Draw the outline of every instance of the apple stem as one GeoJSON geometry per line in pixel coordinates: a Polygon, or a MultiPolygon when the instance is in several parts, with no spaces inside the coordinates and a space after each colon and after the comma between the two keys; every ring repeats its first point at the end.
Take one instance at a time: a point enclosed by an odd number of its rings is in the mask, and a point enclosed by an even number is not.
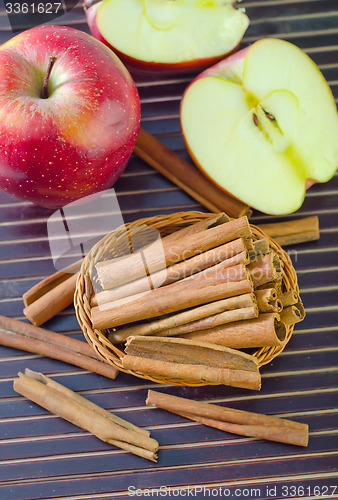
{"type": "Polygon", "coordinates": [[[41,96],[42,99],[45,99],[49,97],[48,90],[48,85],[51,72],[54,65],[57,59],[57,57],[58,56],[54,55],[50,57],[49,62],[46,73],[45,77],[42,91],[41,96]]]}

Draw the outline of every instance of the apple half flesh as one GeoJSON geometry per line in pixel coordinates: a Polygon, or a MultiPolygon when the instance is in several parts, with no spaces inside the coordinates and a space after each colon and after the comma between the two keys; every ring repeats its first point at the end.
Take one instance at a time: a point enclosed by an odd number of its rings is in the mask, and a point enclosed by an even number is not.
{"type": "Polygon", "coordinates": [[[130,70],[141,72],[162,72],[175,73],[192,69],[196,70],[208,67],[223,58],[238,46],[249,24],[248,18],[242,11],[235,8],[231,0],[104,0],[97,2],[93,0],[85,0],[84,6],[89,26],[93,36],[107,45],[120,57],[130,70]]]}
{"type": "Polygon", "coordinates": [[[302,50],[286,41],[274,39],[262,39],[249,47],[231,56],[200,74],[187,88],[182,100],[180,114],[182,131],[188,149],[197,166],[220,187],[254,208],[269,214],[286,214],[297,210],[303,203],[306,187],[316,182],[327,182],[334,174],[338,165],[338,119],[336,106],[330,88],[316,65],[302,50]]]}

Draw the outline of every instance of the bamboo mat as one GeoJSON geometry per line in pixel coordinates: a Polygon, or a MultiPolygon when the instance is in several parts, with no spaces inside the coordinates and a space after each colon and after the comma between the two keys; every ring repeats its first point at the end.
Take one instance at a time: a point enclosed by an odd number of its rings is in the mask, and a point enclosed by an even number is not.
{"type": "MultiPolygon", "coordinates": [[[[172,496],[183,498],[193,489],[194,498],[225,496],[239,498],[338,498],[337,463],[337,435],[338,231],[338,173],[329,183],[311,187],[301,211],[280,219],[255,212],[251,222],[260,223],[319,214],[321,241],[300,245],[289,250],[298,274],[301,291],[307,313],[305,321],[298,326],[286,350],[270,364],[262,368],[262,389],[259,393],[224,387],[184,388],[155,384],[123,374],[113,381],[60,362],[0,346],[0,500],[60,499],[77,500],[114,498],[127,499],[139,488],[144,498],[149,497],[146,489],[162,487],[162,497],[169,496],[168,488],[173,488],[172,496]],[[92,401],[141,426],[146,426],[161,445],[158,464],[154,464],[104,443],[19,396],[12,390],[13,377],[26,367],[46,373],[73,390],[78,391],[92,401]],[[166,412],[145,407],[145,399],[148,387],[184,397],[229,405],[235,408],[287,417],[310,424],[310,446],[304,449],[232,435],[191,422],[166,412]]],[[[23,320],[21,294],[53,270],[47,237],[46,222],[52,212],[19,200],[0,191],[0,314],[23,320]]],[[[329,82],[337,101],[338,95],[338,17],[337,2],[333,0],[248,0],[243,3],[252,22],[242,45],[264,36],[280,37],[297,44],[315,60],[329,82]]],[[[125,221],[161,213],[203,209],[195,201],[136,157],[132,157],[124,174],[115,186],[125,221]]],[[[177,77],[156,79],[136,78],[142,104],[142,126],[187,159],[180,131],[178,115],[181,95],[194,75],[188,74],[177,77]]],[[[82,339],[73,309],[69,308],[47,323],[46,328],[82,339]]],[[[88,31],[82,9],[79,5],[54,24],[64,24],[88,31]]],[[[12,37],[3,7],[0,11],[0,44],[12,37]]],[[[105,214],[91,213],[90,218],[98,220],[105,214]]]]}

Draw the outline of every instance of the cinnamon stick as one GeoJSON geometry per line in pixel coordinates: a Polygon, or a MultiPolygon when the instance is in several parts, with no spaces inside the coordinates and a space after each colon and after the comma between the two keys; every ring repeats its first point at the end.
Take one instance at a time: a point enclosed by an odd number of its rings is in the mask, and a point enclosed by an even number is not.
{"type": "Polygon", "coordinates": [[[224,267],[230,267],[240,263],[247,264],[249,261],[246,247],[244,239],[240,238],[205,252],[161,270],[139,279],[118,287],[100,292],[92,298],[91,303],[92,307],[110,302],[156,288],[175,282],[202,271],[223,261],[224,267]]]}
{"type": "Polygon", "coordinates": [[[283,281],[282,276],[270,282],[265,283],[256,287],[255,286],[255,290],[261,290],[266,289],[273,288],[276,290],[278,297],[283,293],[282,290],[283,281]]]}
{"type": "Polygon", "coordinates": [[[250,437],[261,438],[274,441],[306,447],[308,444],[308,425],[297,422],[266,415],[200,402],[194,401],[149,390],[146,405],[163,409],[215,428],[228,432],[250,437]]]}
{"type": "Polygon", "coordinates": [[[212,315],[226,311],[230,311],[234,309],[246,308],[252,306],[255,302],[254,296],[249,293],[205,304],[170,316],[147,323],[143,323],[135,325],[130,325],[115,332],[109,334],[108,339],[113,343],[123,342],[127,337],[132,335],[134,336],[141,335],[143,336],[150,335],[165,331],[212,315]]]}
{"type": "Polygon", "coordinates": [[[176,240],[175,244],[167,237],[157,241],[137,252],[128,256],[108,261],[97,262],[96,267],[99,281],[103,289],[108,289],[142,277],[181,261],[241,237],[248,239],[252,237],[251,229],[246,217],[242,217],[195,234],[189,235],[176,240]]]}
{"type": "Polygon", "coordinates": [[[260,376],[255,358],[247,354],[202,342],[194,342],[182,339],[154,337],[129,337],[127,341],[126,354],[122,359],[122,364],[125,369],[132,370],[142,374],[165,377],[171,380],[191,381],[199,383],[222,384],[251,389],[260,389],[260,376]]]}
{"type": "Polygon", "coordinates": [[[280,305],[278,301],[278,296],[275,288],[265,288],[267,289],[255,290],[255,294],[258,306],[258,308],[261,313],[272,312],[278,312],[280,309],[280,305]]]}
{"type": "Polygon", "coordinates": [[[95,307],[91,311],[91,318],[94,328],[102,329],[115,327],[121,325],[162,315],[214,301],[252,291],[252,285],[248,278],[247,268],[243,265],[222,268],[222,262],[214,266],[181,281],[156,289],[95,307]]]}
{"type": "Polygon", "coordinates": [[[2,316],[0,316],[0,344],[2,345],[35,353],[65,362],[102,375],[112,379],[115,379],[118,372],[114,367],[102,361],[98,354],[85,342],[74,339],[65,335],[45,330],[26,323],[2,316]]]}
{"type": "Polygon", "coordinates": [[[136,337],[128,337],[125,352],[129,355],[151,358],[154,360],[163,361],[210,366],[214,366],[220,368],[239,369],[256,373],[258,368],[257,361],[255,357],[240,351],[226,347],[211,344],[203,342],[177,338],[140,336],[136,337]]]}
{"type": "Polygon", "coordinates": [[[319,218],[316,216],[306,218],[277,223],[261,224],[259,227],[282,246],[291,245],[311,241],[317,240],[320,238],[319,225],[319,218]]]}
{"type": "Polygon", "coordinates": [[[284,308],[282,312],[281,313],[281,320],[287,325],[292,325],[297,323],[303,320],[305,316],[305,311],[303,306],[301,302],[298,302],[297,304],[284,308]]]}
{"type": "Polygon", "coordinates": [[[185,191],[196,200],[212,212],[218,212],[223,211],[232,217],[239,217],[245,215],[250,216],[252,212],[247,205],[229,195],[219,188],[205,177],[196,167],[184,160],[144,129],[141,128],[137,140],[134,150],[135,154],[185,191]]]}
{"type": "Polygon", "coordinates": [[[155,377],[164,377],[173,383],[180,381],[186,381],[190,383],[199,383],[203,385],[206,383],[220,385],[228,385],[232,387],[236,387],[254,390],[260,390],[260,380],[258,375],[254,373],[241,370],[233,370],[225,368],[215,368],[208,366],[187,364],[159,361],[151,359],[127,355],[122,358],[122,364],[125,369],[143,375],[149,375],[155,377]]]}
{"type": "Polygon", "coordinates": [[[280,259],[274,251],[270,253],[265,255],[259,256],[252,262],[248,265],[248,269],[255,288],[261,285],[272,281],[276,281],[282,278],[282,264],[280,259]]]}
{"type": "Polygon", "coordinates": [[[264,238],[254,241],[253,242],[253,249],[249,251],[249,256],[251,261],[255,260],[255,257],[256,259],[258,255],[264,255],[270,252],[271,250],[270,251],[269,241],[265,238],[264,238]]]}
{"type": "Polygon", "coordinates": [[[284,307],[286,307],[297,304],[299,302],[299,298],[298,294],[295,290],[291,290],[282,294],[278,297],[284,307]]]}
{"type": "Polygon", "coordinates": [[[74,294],[78,274],[73,274],[68,278],[56,285],[56,286],[24,308],[23,313],[34,325],[39,326],[50,319],[73,302],[74,294]]]}
{"type": "Polygon", "coordinates": [[[202,341],[238,349],[246,348],[261,347],[278,346],[282,345],[286,335],[286,330],[284,324],[277,313],[266,313],[258,315],[258,318],[223,325],[206,330],[193,333],[189,333],[183,336],[183,338],[198,341],[202,341]]]}
{"type": "Polygon", "coordinates": [[[157,336],[174,336],[183,335],[187,333],[202,331],[222,325],[244,320],[249,320],[258,317],[258,309],[256,304],[250,307],[242,308],[226,311],[204,318],[154,334],[157,336]]]}
{"type": "Polygon", "coordinates": [[[39,282],[26,292],[23,295],[23,301],[25,306],[28,306],[41,297],[69,278],[80,270],[82,262],[82,259],[68,266],[63,269],[58,271],[39,282]]]}
{"type": "Polygon", "coordinates": [[[76,425],[90,432],[103,441],[130,451],[132,446],[133,453],[156,462],[156,452],[158,449],[158,443],[142,430],[114,416],[109,412],[86,400],[86,399],[55,382],[42,374],[26,370],[25,374],[19,373],[13,384],[15,391],[55,414],[76,425]]]}

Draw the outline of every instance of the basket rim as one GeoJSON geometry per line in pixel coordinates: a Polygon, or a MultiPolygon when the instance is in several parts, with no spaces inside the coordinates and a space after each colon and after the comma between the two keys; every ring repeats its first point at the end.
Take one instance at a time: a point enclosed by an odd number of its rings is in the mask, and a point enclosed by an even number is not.
{"type": "MultiPolygon", "coordinates": [[[[115,229],[103,237],[100,241],[95,244],[84,259],[77,280],[74,301],[75,310],[77,319],[87,341],[104,361],[112,365],[119,370],[132,375],[158,383],[170,383],[174,385],[197,386],[211,385],[210,383],[200,382],[193,383],[177,380],[170,380],[160,377],[155,377],[142,373],[138,373],[124,369],[121,362],[124,352],[110,342],[104,332],[93,328],[91,318],[90,298],[91,294],[91,277],[96,263],[101,260],[108,250],[121,231],[125,234],[125,228],[136,228],[142,226],[149,226],[159,230],[174,226],[180,228],[202,220],[214,214],[195,211],[193,212],[177,212],[173,214],[161,215],[139,219],[133,222],[125,224],[115,229]]],[[[258,227],[250,223],[255,239],[267,238],[272,248],[280,257],[284,267],[283,280],[283,285],[286,291],[293,289],[299,293],[297,276],[289,256],[276,241],[267,235],[258,227]]],[[[286,326],[286,336],[282,344],[276,347],[263,347],[250,353],[257,359],[259,367],[269,363],[284,350],[292,336],[294,325],[286,326]]]]}

